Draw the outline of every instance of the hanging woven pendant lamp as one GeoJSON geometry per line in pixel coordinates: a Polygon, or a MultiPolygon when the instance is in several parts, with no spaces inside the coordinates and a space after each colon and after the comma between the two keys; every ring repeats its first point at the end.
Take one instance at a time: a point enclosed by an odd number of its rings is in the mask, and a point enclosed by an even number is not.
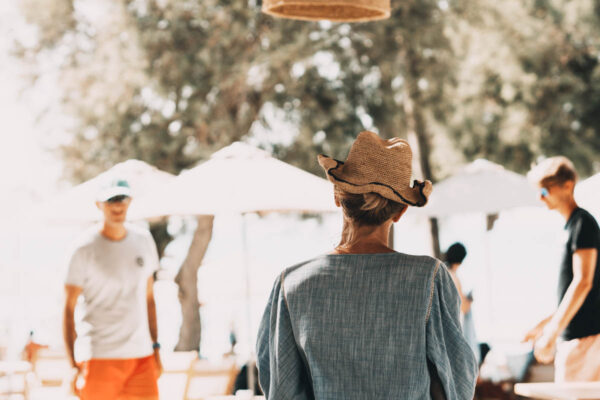
{"type": "Polygon", "coordinates": [[[328,20],[338,22],[358,22],[385,19],[390,16],[390,0],[336,0],[332,1],[322,0],[263,0],[262,11],[268,14],[278,17],[303,20],[328,20]]]}

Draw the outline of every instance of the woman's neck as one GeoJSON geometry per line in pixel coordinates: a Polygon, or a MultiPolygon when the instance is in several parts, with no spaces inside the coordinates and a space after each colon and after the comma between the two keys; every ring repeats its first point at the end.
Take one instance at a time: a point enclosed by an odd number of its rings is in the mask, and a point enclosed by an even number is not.
{"type": "Polygon", "coordinates": [[[345,218],[344,221],[344,226],[340,243],[335,249],[334,254],[366,254],[394,252],[388,245],[389,232],[392,224],[391,220],[387,221],[383,224],[378,226],[360,226],[345,218]]]}

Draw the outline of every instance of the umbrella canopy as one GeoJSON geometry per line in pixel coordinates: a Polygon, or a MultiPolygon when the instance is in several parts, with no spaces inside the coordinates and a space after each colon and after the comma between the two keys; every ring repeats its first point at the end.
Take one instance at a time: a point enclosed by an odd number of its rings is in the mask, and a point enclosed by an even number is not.
{"type": "Polygon", "coordinates": [[[244,143],[237,142],[214,153],[209,160],[181,174],[170,184],[162,188],[156,195],[167,209],[169,215],[212,215],[222,213],[278,212],[300,211],[305,212],[327,212],[336,210],[333,198],[333,187],[328,181],[278,160],[272,157],[266,152],[244,143]]]}
{"type": "MultiPolygon", "coordinates": [[[[155,193],[161,204],[167,207],[168,215],[189,215],[242,214],[257,212],[328,212],[337,210],[334,203],[332,186],[328,181],[271,157],[268,153],[247,144],[237,142],[214,153],[209,160],[181,174],[170,184],[163,187],[155,193]]],[[[251,302],[251,278],[247,247],[245,219],[242,219],[242,253],[244,253],[246,310],[248,332],[252,331],[251,302]]],[[[254,376],[253,369],[249,367],[248,387],[254,387],[254,376]]],[[[252,348],[253,339],[248,334],[249,348],[252,348]]]]}
{"type": "Polygon", "coordinates": [[[116,165],[95,177],[60,194],[44,202],[36,208],[31,215],[33,219],[51,223],[87,223],[102,220],[102,215],[95,205],[96,197],[101,187],[111,180],[117,178],[127,180],[131,187],[133,200],[128,215],[128,219],[133,220],[155,217],[165,215],[161,210],[161,205],[156,203],[156,199],[147,195],[155,190],[166,185],[174,179],[174,175],[160,170],[140,160],[131,159],[116,165]]]}
{"type": "Polygon", "coordinates": [[[456,174],[440,182],[435,184],[428,204],[421,209],[415,210],[417,214],[433,217],[442,217],[457,214],[477,212],[487,214],[494,214],[506,209],[527,206],[540,206],[535,190],[524,176],[508,170],[499,165],[484,159],[479,159],[464,167],[456,174]]]}
{"type": "Polygon", "coordinates": [[[581,206],[589,211],[599,218],[600,218],[600,173],[598,173],[577,184],[575,191],[576,199],[581,206]]]}

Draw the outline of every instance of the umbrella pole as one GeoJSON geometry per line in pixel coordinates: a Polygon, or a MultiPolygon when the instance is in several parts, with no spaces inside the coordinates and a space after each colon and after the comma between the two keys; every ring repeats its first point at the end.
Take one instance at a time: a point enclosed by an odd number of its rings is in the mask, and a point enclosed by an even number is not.
{"type": "Polygon", "coordinates": [[[28,319],[25,292],[25,275],[23,259],[23,241],[24,229],[21,222],[16,230],[15,263],[12,267],[17,269],[17,273],[16,298],[19,306],[12,308],[11,322],[11,326],[9,330],[9,344],[7,348],[7,355],[13,359],[18,358],[18,349],[15,348],[15,344],[20,342],[23,325],[28,323],[28,319]],[[18,320],[23,324],[19,326],[18,320]]]}
{"type": "Polygon", "coordinates": [[[248,389],[254,393],[255,384],[256,378],[254,372],[254,357],[253,344],[251,338],[252,326],[251,307],[250,267],[247,240],[247,230],[246,213],[241,213],[242,221],[242,250],[244,262],[245,278],[246,313],[247,336],[249,347],[249,356],[247,364],[247,379],[248,389]]]}
{"type": "Polygon", "coordinates": [[[488,214],[486,217],[486,229],[484,237],[484,252],[486,272],[487,276],[488,310],[488,318],[490,330],[492,333],[496,332],[495,328],[493,296],[493,269],[491,265],[492,261],[491,256],[491,233],[495,221],[499,216],[496,214],[488,214]]]}

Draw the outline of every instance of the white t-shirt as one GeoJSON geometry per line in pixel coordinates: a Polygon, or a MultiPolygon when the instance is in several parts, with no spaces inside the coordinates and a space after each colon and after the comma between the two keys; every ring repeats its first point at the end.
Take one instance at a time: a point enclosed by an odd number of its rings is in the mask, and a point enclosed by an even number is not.
{"type": "Polygon", "coordinates": [[[123,240],[113,241],[101,235],[98,228],[86,233],[82,240],[72,254],[65,283],[82,288],[85,307],[84,320],[91,326],[88,334],[91,344],[91,357],[99,359],[124,359],[145,357],[153,353],[149,328],[146,297],[148,279],[159,266],[158,256],[156,246],[149,232],[132,225],[126,225],[127,233],[123,240]]]}

